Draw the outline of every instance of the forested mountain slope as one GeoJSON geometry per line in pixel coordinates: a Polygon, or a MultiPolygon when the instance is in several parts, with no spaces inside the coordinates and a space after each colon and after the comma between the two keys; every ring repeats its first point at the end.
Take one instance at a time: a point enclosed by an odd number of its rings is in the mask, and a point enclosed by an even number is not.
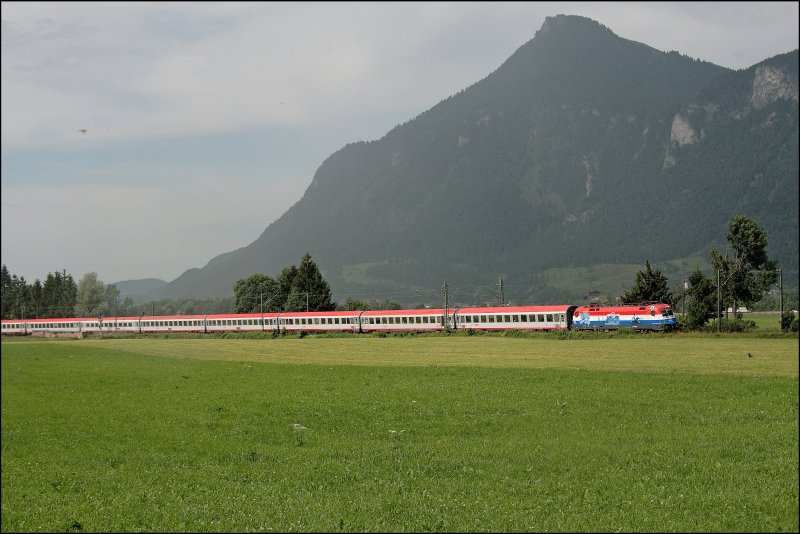
{"type": "Polygon", "coordinates": [[[489,76],[394,129],[379,140],[348,144],[322,162],[304,196],[249,246],[216,257],[201,269],[191,269],[159,291],[161,297],[229,297],[235,281],[258,271],[273,275],[310,252],[338,298],[391,291],[440,288],[443,282],[466,285],[494,284],[500,276],[517,290],[517,298],[537,302],[572,298],[568,291],[554,290],[540,274],[546,269],[614,264],[642,265],[707,253],[710,246],[723,246],[730,218],[740,213],[754,218],[768,231],[770,252],[785,268],[798,269],[798,54],[796,50],[738,72],[618,37],[602,25],[580,16],[550,16],[535,36],[489,76]]]}

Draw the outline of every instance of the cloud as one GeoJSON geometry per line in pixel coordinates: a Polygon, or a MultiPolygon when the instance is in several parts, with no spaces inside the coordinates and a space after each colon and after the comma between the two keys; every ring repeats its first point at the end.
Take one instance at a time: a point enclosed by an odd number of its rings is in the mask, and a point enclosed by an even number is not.
{"type": "Polygon", "coordinates": [[[259,2],[2,2],[2,82],[2,257],[12,271],[31,278],[64,267],[77,276],[94,270],[106,281],[154,276],[172,279],[189,267],[202,266],[214,256],[249,244],[299,198],[323,159],[349,142],[375,139],[491,73],[540,29],[545,17],[562,13],[590,16],[624,38],[738,69],[798,47],[798,3],[541,2],[301,3],[259,2]]]}
{"type": "MultiPolygon", "coordinates": [[[[742,59],[749,50],[752,63],[764,59],[753,45],[766,38],[773,48],[786,34],[768,30],[788,9],[780,3],[739,4],[669,3],[410,3],[313,3],[309,4],[225,3],[177,4],[173,3],[5,5],[3,15],[3,146],[8,148],[69,142],[75,130],[87,124],[108,127],[112,138],[152,138],[259,127],[337,127],[346,121],[362,126],[375,116],[408,119],[489,74],[538,30],[545,16],[562,12],[584,14],[601,22],[621,36],[712,61],[725,51],[742,59]]],[[[381,123],[373,135],[394,126],[381,123]]]]}

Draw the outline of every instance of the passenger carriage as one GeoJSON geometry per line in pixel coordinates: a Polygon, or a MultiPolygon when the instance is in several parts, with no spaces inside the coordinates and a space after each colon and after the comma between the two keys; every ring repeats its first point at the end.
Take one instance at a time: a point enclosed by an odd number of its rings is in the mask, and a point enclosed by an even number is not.
{"type": "Polygon", "coordinates": [[[455,313],[454,321],[456,329],[492,330],[559,330],[569,329],[572,319],[572,311],[577,306],[561,305],[544,306],[489,307],[485,308],[459,308],[455,313]]]}
{"type": "Polygon", "coordinates": [[[425,308],[423,309],[383,310],[362,311],[360,318],[361,332],[369,332],[413,331],[419,332],[443,330],[444,309],[435,309],[425,308]]]}
{"type": "Polygon", "coordinates": [[[357,311],[330,311],[308,312],[282,312],[276,315],[278,329],[289,331],[300,331],[317,332],[326,331],[359,332],[359,315],[364,312],[357,311]]]}

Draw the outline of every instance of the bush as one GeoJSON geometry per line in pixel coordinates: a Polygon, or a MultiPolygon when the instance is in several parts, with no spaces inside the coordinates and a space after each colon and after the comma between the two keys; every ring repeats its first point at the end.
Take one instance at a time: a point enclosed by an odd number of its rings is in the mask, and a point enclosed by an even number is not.
{"type": "MultiPolygon", "coordinates": [[[[729,318],[727,319],[722,319],[719,326],[720,326],[719,330],[722,332],[726,332],[730,333],[735,332],[755,332],[758,328],[755,322],[751,320],[746,320],[738,318],[729,318]]],[[[708,331],[717,331],[717,321],[712,321],[708,331]]]]}
{"type": "Polygon", "coordinates": [[[793,311],[789,310],[784,312],[781,319],[781,326],[782,330],[787,330],[791,332],[798,332],[798,317],[793,311]]]}

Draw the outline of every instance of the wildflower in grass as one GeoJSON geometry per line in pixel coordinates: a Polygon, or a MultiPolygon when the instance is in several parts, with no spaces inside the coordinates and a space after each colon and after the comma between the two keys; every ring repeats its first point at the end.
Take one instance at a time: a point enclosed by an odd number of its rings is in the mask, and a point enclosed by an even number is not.
{"type": "Polygon", "coordinates": [[[301,446],[304,444],[306,427],[298,423],[293,423],[292,427],[294,431],[295,443],[296,446],[301,446]]]}

